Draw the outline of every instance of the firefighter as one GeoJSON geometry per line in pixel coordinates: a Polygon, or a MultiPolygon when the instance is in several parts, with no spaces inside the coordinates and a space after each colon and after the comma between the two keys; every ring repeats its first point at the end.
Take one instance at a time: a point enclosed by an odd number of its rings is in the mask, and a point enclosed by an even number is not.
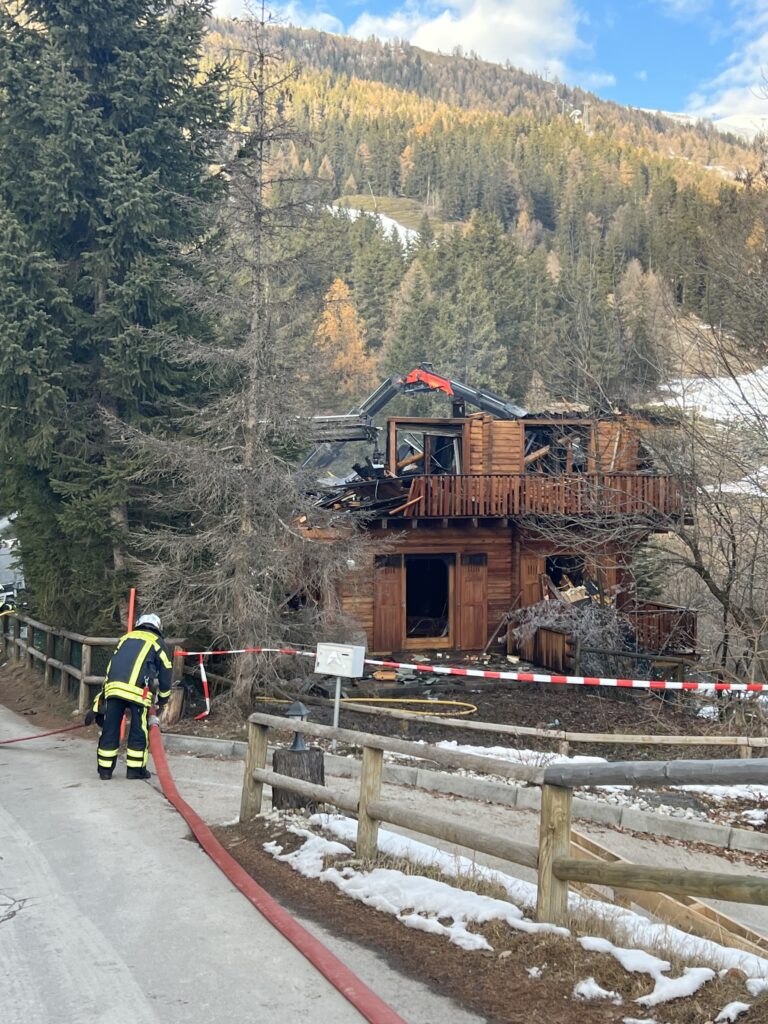
{"type": "Polygon", "coordinates": [[[103,726],[97,752],[98,776],[104,780],[112,778],[119,750],[121,724],[126,710],[130,711],[131,719],[126,751],[127,779],[146,779],[151,776],[147,768],[148,746],[147,712],[153,702],[155,681],[157,681],[157,704],[160,709],[169,700],[171,689],[171,660],[163,638],[160,618],[153,614],[144,614],[138,619],[136,627],[121,637],[108,665],[104,687],[94,702],[93,708],[86,716],[86,725],[95,720],[103,726]]]}

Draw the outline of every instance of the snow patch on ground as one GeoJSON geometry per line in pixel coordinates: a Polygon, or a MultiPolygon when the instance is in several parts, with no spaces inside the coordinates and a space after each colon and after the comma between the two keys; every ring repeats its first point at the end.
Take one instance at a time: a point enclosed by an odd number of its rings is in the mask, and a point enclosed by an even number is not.
{"type": "Polygon", "coordinates": [[[739,1001],[735,1001],[728,1004],[723,1008],[715,1019],[714,1024],[733,1024],[741,1015],[745,1013],[751,1008],[751,1004],[747,1004],[739,1001]]]}
{"type": "Polygon", "coordinates": [[[646,973],[654,977],[671,969],[671,964],[642,950],[617,947],[604,938],[596,937],[582,937],[578,939],[580,945],[587,951],[609,953],[614,956],[627,972],[646,973]]]}
{"type": "Polygon", "coordinates": [[[607,990],[598,985],[593,976],[577,983],[574,988],[571,997],[582,1000],[596,1000],[600,999],[609,1001],[616,1005],[621,1005],[623,1001],[622,997],[617,992],[607,990]]]}
{"type": "MultiPolygon", "coordinates": [[[[544,767],[554,764],[566,764],[607,763],[606,759],[598,756],[570,756],[557,753],[502,746],[479,746],[459,744],[455,741],[441,741],[438,746],[446,750],[502,760],[510,763],[538,767],[544,767]]],[[[672,791],[682,791],[699,794],[714,802],[721,803],[725,801],[751,803],[768,799],[768,787],[757,785],[737,785],[731,786],[709,785],[687,785],[668,788],[672,791]]],[[[637,795],[632,786],[609,785],[595,787],[589,790],[576,790],[580,796],[589,799],[606,800],[610,803],[634,806],[642,810],[650,810],[652,805],[637,795]]],[[[689,808],[683,809],[662,803],[651,808],[658,813],[678,817],[707,819],[706,812],[689,808]]],[[[762,810],[758,810],[754,819],[747,817],[747,811],[741,817],[750,824],[758,826],[765,823],[762,810]]],[[[461,774],[477,775],[470,771],[461,774]]],[[[738,820],[738,810],[733,819],[738,820]]]]}
{"type": "MultiPolygon", "coordinates": [[[[439,870],[447,878],[473,878],[496,885],[505,891],[509,902],[458,889],[447,883],[388,869],[363,872],[350,865],[323,871],[323,861],[328,855],[349,854],[356,840],[357,822],[341,815],[315,814],[308,823],[334,837],[331,841],[302,827],[290,827],[298,835],[314,841],[305,855],[302,849],[287,855],[271,851],[311,877],[324,878],[354,897],[387,910],[409,926],[439,931],[466,948],[485,948],[468,926],[501,919],[517,930],[569,936],[567,929],[531,921],[523,913],[536,905],[536,886],[458,855],[452,855],[421,842],[379,829],[379,848],[382,853],[439,870]]],[[[665,996],[667,991],[703,985],[714,973],[710,968],[691,968],[679,979],[665,977],[670,964],[644,951],[661,945],[688,962],[703,961],[723,969],[737,968],[747,976],[747,989],[753,997],[768,989],[768,960],[691,935],[668,925],[654,923],[628,910],[571,893],[568,905],[574,910],[616,922],[630,938],[633,948],[618,947],[603,938],[581,938],[584,948],[614,956],[628,971],[646,972],[658,982],[649,1006],[677,996],[665,996]]]]}
{"type": "Polygon", "coordinates": [[[383,233],[390,235],[394,228],[402,245],[406,246],[411,242],[417,240],[419,235],[418,231],[408,227],[384,214],[372,212],[346,206],[341,207],[331,206],[332,212],[338,215],[342,212],[346,213],[352,221],[363,215],[375,220],[379,220],[383,233]]]}
{"type": "Polygon", "coordinates": [[[670,381],[662,390],[666,393],[666,402],[684,411],[696,411],[704,417],[722,422],[751,420],[768,415],[768,366],[754,372],[728,377],[698,378],[684,378],[670,381]]]}
{"type": "Polygon", "coordinates": [[[440,741],[437,746],[444,749],[458,752],[499,759],[516,764],[527,765],[537,767],[545,767],[556,763],[590,764],[607,763],[605,758],[594,756],[570,756],[562,755],[552,752],[547,752],[501,746],[476,746],[459,744],[455,741],[440,741]]]}
{"type": "Polygon", "coordinates": [[[685,968],[683,974],[676,978],[669,978],[660,974],[656,976],[654,989],[652,993],[635,1000],[638,1004],[647,1007],[652,1007],[671,1000],[689,997],[694,994],[706,983],[716,977],[715,971],[708,968],[685,968]]]}

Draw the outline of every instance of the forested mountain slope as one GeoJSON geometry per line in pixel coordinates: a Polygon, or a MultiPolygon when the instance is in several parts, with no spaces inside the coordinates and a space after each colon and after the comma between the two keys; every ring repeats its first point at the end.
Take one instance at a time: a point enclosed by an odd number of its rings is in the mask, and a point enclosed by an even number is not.
{"type": "MultiPolygon", "coordinates": [[[[733,174],[757,164],[757,151],[705,124],[693,126],[619,106],[520,71],[465,57],[430,54],[408,45],[356,40],[292,28],[277,28],[272,38],[288,64],[299,62],[302,71],[284,92],[284,111],[300,132],[277,156],[283,173],[323,181],[329,201],[361,192],[381,199],[405,197],[439,220],[458,225],[453,233],[435,232],[425,218],[421,240],[408,251],[365,225],[324,225],[336,240],[317,241],[328,258],[317,268],[323,289],[338,277],[351,287],[351,300],[363,321],[364,347],[383,373],[425,359],[522,400],[535,366],[550,392],[603,403],[640,398],[664,375],[670,309],[682,309],[739,331],[746,309],[711,271],[711,239],[724,239],[741,252],[760,234],[761,212],[733,174]],[[589,126],[571,116],[572,106],[583,110],[590,103],[589,126]]],[[[207,58],[250,67],[247,31],[241,23],[217,20],[207,39],[207,58]]],[[[245,95],[234,85],[230,93],[236,118],[245,118],[245,95]]]]}

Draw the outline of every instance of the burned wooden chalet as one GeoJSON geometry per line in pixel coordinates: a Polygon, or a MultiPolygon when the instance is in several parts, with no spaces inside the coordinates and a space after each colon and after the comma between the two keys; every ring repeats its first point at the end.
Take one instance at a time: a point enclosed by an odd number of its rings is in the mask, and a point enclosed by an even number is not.
{"type": "MultiPolygon", "coordinates": [[[[632,620],[641,650],[689,655],[695,648],[695,614],[687,610],[635,600],[630,566],[632,550],[652,533],[666,531],[684,512],[684,503],[675,481],[652,466],[643,437],[650,424],[633,413],[597,415],[579,406],[554,405],[544,412],[528,412],[489,392],[473,389],[438,376],[427,364],[409,374],[389,380],[352,416],[319,418],[328,441],[312,457],[319,466],[332,463],[342,441],[370,440],[375,450],[355,466],[355,475],[331,481],[318,498],[324,507],[362,516],[373,541],[371,562],[351,570],[343,595],[343,606],[365,631],[370,652],[387,653],[414,650],[480,651],[505,634],[516,611],[544,600],[613,602],[632,620]],[[447,417],[391,416],[377,429],[372,418],[392,396],[426,391],[444,393],[452,402],[447,417]]],[[[532,647],[524,653],[554,668],[564,668],[564,650],[540,651],[532,647]]],[[[514,635],[509,631],[509,650],[514,650],[514,635]]]]}

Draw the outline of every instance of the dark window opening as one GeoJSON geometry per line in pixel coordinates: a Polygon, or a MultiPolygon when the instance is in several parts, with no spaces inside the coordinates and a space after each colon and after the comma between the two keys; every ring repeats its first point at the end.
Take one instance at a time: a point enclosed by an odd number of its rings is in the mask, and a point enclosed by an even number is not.
{"type": "Polygon", "coordinates": [[[546,559],[546,573],[557,588],[585,585],[587,579],[584,558],[579,556],[551,556],[546,559]]]}
{"type": "Polygon", "coordinates": [[[427,472],[433,474],[460,473],[459,461],[459,439],[456,437],[440,435],[426,438],[428,459],[427,472]]]}
{"type": "Polygon", "coordinates": [[[557,475],[588,472],[590,429],[583,426],[554,423],[550,424],[525,427],[525,468],[527,472],[557,475]]]}
{"type": "Polygon", "coordinates": [[[399,475],[430,474],[460,474],[462,470],[462,426],[440,425],[439,430],[425,429],[418,425],[398,428],[396,440],[396,470],[399,475]]]}
{"type": "Polygon", "coordinates": [[[439,638],[448,637],[450,633],[451,566],[453,562],[453,555],[415,555],[406,557],[406,638],[439,638]]]}

